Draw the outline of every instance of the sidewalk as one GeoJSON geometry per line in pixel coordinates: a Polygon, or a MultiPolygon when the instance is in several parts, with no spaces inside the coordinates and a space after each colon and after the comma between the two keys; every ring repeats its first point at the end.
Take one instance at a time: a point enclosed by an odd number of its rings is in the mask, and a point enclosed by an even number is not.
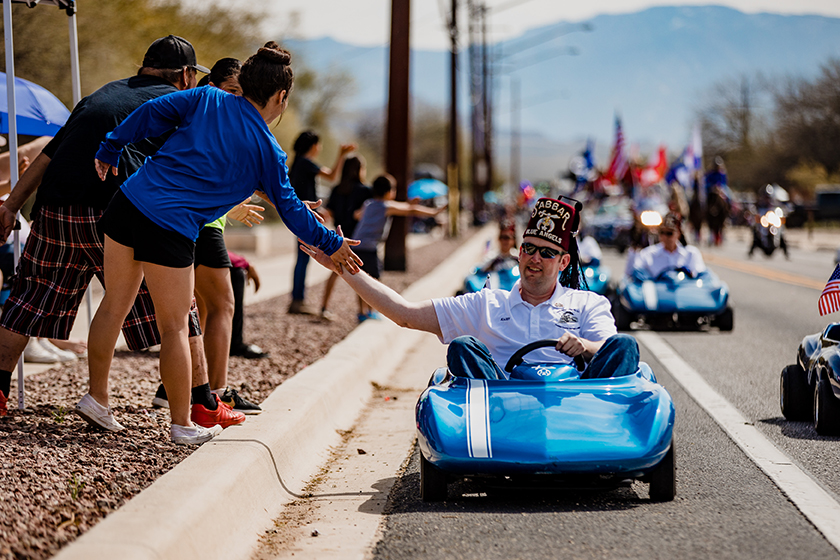
{"type": "MultiPolygon", "coordinates": [[[[250,558],[260,536],[287,505],[303,492],[307,483],[330,456],[330,448],[340,443],[342,432],[351,429],[373,393],[373,383],[382,384],[402,366],[407,352],[432,335],[400,328],[390,321],[370,321],[363,323],[319,361],[306,368],[281,385],[262,403],[264,412],[244,424],[227,429],[221,436],[202,446],[180,464],[57,555],[58,560],[101,558],[144,559],[223,558],[227,560],[250,558]]],[[[404,294],[412,302],[454,292],[496,231],[488,226],[467,241],[433,272],[410,287],[404,294]]]]}

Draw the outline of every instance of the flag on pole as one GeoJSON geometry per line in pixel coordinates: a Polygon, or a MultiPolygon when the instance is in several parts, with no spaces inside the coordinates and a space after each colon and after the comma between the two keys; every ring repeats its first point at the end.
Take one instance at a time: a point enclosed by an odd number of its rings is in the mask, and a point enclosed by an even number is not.
{"type": "Polygon", "coordinates": [[[609,179],[615,184],[617,184],[622,181],[629,168],[629,160],[624,150],[624,139],[620,117],[616,116],[615,122],[616,128],[615,139],[615,143],[613,148],[611,160],[607,171],[605,175],[609,179]]]}
{"type": "Polygon", "coordinates": [[[840,263],[838,263],[827,283],[819,299],[819,311],[821,316],[840,310],[840,263]]]}

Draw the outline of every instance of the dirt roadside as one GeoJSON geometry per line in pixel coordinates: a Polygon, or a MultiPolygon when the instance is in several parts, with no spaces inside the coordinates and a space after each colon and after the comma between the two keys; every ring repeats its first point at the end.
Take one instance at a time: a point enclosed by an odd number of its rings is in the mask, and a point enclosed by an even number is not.
{"type": "MultiPolygon", "coordinates": [[[[150,408],[150,401],[159,382],[157,356],[148,354],[123,352],[116,355],[111,376],[112,407],[127,430],[119,435],[96,433],[70,411],[87,387],[87,365],[85,360],[27,377],[27,411],[10,410],[9,416],[0,420],[0,558],[49,558],[184,459],[194,450],[168,442],[169,412],[150,408]]],[[[247,398],[259,403],[282,382],[321,357],[356,326],[356,295],[342,282],[338,282],[331,306],[337,320],[327,323],[305,316],[287,315],[289,296],[283,296],[246,308],[246,340],[270,351],[271,357],[259,361],[231,357],[229,380],[247,398]]],[[[463,241],[443,239],[414,250],[409,256],[409,271],[405,273],[385,272],[382,281],[400,292],[434,268],[463,241]]],[[[309,289],[308,298],[316,302],[324,290],[322,285],[309,289]]]]}

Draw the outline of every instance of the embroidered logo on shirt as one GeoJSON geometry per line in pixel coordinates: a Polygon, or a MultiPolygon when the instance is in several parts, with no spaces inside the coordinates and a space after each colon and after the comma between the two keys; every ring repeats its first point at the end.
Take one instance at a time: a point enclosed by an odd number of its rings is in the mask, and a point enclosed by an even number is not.
{"type": "Polygon", "coordinates": [[[560,324],[578,323],[578,319],[575,314],[571,311],[564,311],[559,318],[559,322],[558,326],[562,326],[560,324]]]}
{"type": "Polygon", "coordinates": [[[500,321],[508,321],[512,318],[508,317],[504,317],[500,318],[500,321]]]}

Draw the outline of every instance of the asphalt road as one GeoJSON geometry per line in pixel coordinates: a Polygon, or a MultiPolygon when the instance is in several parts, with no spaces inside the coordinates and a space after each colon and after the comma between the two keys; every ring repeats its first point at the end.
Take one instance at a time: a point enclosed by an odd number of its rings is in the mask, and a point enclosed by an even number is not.
{"type": "MultiPolygon", "coordinates": [[[[466,559],[523,558],[736,558],[741,559],[840,558],[840,554],[660,364],[644,345],[641,358],[647,361],[674,398],[677,409],[676,429],[678,494],[672,503],[650,503],[644,483],[607,492],[579,491],[524,491],[502,495],[465,483],[450,489],[450,500],[436,505],[420,502],[417,450],[391,493],[383,528],[372,554],[375,559],[462,558],[466,559]]],[[[782,451],[835,497],[840,496],[840,475],[837,457],[840,438],[819,437],[809,424],[784,421],[779,410],[779,376],[782,368],[793,361],[799,341],[804,336],[822,330],[832,317],[821,318],[817,311],[817,297],[834,266],[832,253],[792,250],[790,261],[779,255],[746,259],[747,240],[732,238],[723,248],[705,249],[711,267],[730,285],[736,325],[731,333],[697,332],[658,333],[678,354],[782,451]]],[[[607,251],[603,260],[619,275],[625,262],[618,254],[607,251]]]]}

